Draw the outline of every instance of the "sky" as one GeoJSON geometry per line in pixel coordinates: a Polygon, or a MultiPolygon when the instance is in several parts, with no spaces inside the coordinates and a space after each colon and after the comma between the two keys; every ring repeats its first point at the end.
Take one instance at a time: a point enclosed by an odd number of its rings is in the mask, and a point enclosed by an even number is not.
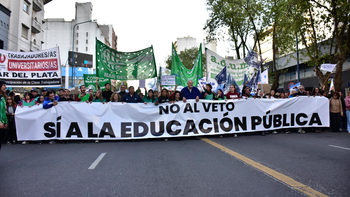
{"type": "MultiPolygon", "coordinates": [[[[114,0],[92,0],[88,1],[60,0],[53,0],[45,6],[45,18],[63,18],[68,21],[70,21],[75,18],[75,2],[91,2],[93,6],[92,19],[97,19],[98,24],[112,24],[118,38],[118,51],[129,52],[136,51],[153,45],[157,66],[161,66],[165,67],[165,61],[167,56],[171,54],[171,43],[176,41],[177,38],[188,36],[194,37],[198,43],[205,39],[206,33],[203,29],[208,18],[209,20],[209,13],[206,6],[206,0],[114,0]]],[[[221,56],[227,55],[229,43],[225,42],[218,42],[217,49],[217,53],[221,56]]],[[[231,50],[229,54],[234,54],[231,50]]]]}

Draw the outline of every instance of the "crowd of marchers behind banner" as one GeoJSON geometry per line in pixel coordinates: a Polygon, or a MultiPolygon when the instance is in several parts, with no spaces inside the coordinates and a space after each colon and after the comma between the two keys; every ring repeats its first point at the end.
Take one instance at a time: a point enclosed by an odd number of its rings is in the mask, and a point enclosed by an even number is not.
{"type": "MultiPolygon", "coordinates": [[[[249,87],[244,86],[241,94],[236,91],[235,85],[230,85],[229,90],[225,95],[222,89],[218,89],[215,94],[210,83],[204,86],[202,91],[193,86],[193,81],[189,80],[187,84],[181,91],[177,91],[177,87],[172,91],[162,87],[160,92],[145,88],[145,94],[143,95],[140,88],[136,89],[132,86],[128,87],[128,92],[126,85],[121,85],[120,90],[115,92],[111,91],[111,84],[107,83],[105,85],[104,91],[98,90],[94,93],[93,89],[88,91],[84,85],[80,86],[80,92],[76,95],[72,95],[68,89],[60,89],[57,94],[45,88],[42,90],[42,94],[38,94],[37,90],[33,89],[30,92],[24,93],[23,97],[16,95],[12,92],[7,91],[2,94],[2,99],[6,99],[6,115],[7,119],[5,123],[3,116],[1,122],[0,129],[5,129],[4,143],[11,144],[17,142],[14,119],[16,107],[40,105],[45,109],[48,109],[59,104],[61,101],[76,102],[85,102],[89,104],[95,102],[105,103],[110,102],[135,103],[143,103],[147,105],[156,105],[166,103],[185,102],[190,99],[199,100],[199,99],[212,100],[217,100],[244,99],[250,98],[259,99],[287,99],[300,96],[310,96],[325,97],[329,99],[330,117],[330,128],[315,128],[283,129],[271,131],[270,134],[297,132],[297,133],[314,132],[330,131],[335,132],[350,132],[350,91],[344,99],[342,92],[336,92],[332,89],[329,91],[324,91],[324,88],[316,87],[310,92],[305,90],[304,86],[300,86],[287,92],[271,90],[269,94],[259,89],[253,96],[249,87]]],[[[260,133],[265,137],[267,130],[260,133]]],[[[1,109],[3,109],[3,103],[1,103],[1,109]]],[[[25,140],[22,144],[28,144],[25,140]]],[[[250,135],[250,133],[246,133],[243,135],[250,135]]],[[[233,134],[235,138],[238,134],[233,134]]],[[[38,144],[42,144],[39,140],[38,144]]],[[[49,142],[54,144],[54,141],[49,142]]]]}

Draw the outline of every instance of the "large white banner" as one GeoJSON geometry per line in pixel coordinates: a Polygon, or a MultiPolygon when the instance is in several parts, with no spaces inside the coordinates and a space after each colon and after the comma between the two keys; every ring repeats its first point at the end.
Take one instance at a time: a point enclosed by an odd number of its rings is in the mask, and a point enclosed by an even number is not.
{"type": "Polygon", "coordinates": [[[237,85],[241,88],[243,87],[244,75],[245,72],[249,77],[254,72],[254,68],[245,63],[244,59],[240,59],[234,60],[226,59],[220,56],[214,52],[208,49],[206,49],[207,74],[209,83],[210,82],[216,82],[215,78],[223,68],[227,65],[228,71],[234,78],[237,83],[237,85]]]}
{"type": "Polygon", "coordinates": [[[42,51],[30,52],[14,52],[10,51],[0,50],[0,79],[6,81],[8,87],[14,87],[40,87],[61,86],[61,66],[60,61],[59,46],[54,48],[42,51]]]}
{"type": "Polygon", "coordinates": [[[94,103],[90,104],[83,102],[61,102],[56,106],[49,109],[44,109],[40,106],[18,108],[15,114],[18,140],[86,139],[94,140],[101,139],[110,140],[169,137],[195,136],[273,130],[284,128],[317,127],[329,127],[329,102],[327,98],[321,97],[296,97],[289,99],[248,99],[221,101],[213,101],[201,100],[197,103],[193,100],[187,103],[179,102],[172,104],[164,104],[156,106],[150,103],[146,105],[142,103],[135,104],[121,103],[94,103]]]}

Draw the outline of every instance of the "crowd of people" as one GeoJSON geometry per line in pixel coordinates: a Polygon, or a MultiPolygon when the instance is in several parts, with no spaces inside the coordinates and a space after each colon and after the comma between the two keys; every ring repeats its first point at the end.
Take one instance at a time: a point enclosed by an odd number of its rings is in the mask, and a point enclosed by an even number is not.
{"type": "MultiPolygon", "coordinates": [[[[286,99],[299,96],[315,96],[326,97],[329,99],[330,119],[330,128],[325,128],[321,129],[311,128],[305,129],[310,131],[319,132],[329,130],[333,132],[339,132],[344,131],[350,133],[350,90],[345,98],[341,92],[336,92],[332,90],[324,92],[324,88],[315,87],[311,92],[307,92],[302,84],[298,89],[293,89],[289,92],[285,92],[272,90],[268,93],[265,93],[264,90],[258,90],[255,94],[251,94],[250,88],[245,86],[243,88],[242,94],[236,91],[236,87],[230,84],[229,91],[225,94],[222,89],[218,89],[215,94],[210,83],[203,87],[203,92],[193,85],[193,81],[189,80],[186,86],[179,92],[176,85],[174,90],[169,90],[162,87],[160,93],[151,89],[149,90],[145,89],[145,94],[143,95],[140,88],[135,91],[133,86],[128,87],[128,93],[125,85],[121,85],[119,93],[111,91],[111,83],[105,83],[104,91],[98,90],[95,93],[91,90],[87,90],[85,86],[81,84],[79,94],[72,95],[69,89],[59,89],[58,94],[45,88],[42,90],[42,94],[38,94],[37,90],[33,89],[29,92],[25,93],[22,97],[14,93],[7,90],[6,83],[0,80],[0,144],[0,149],[3,142],[9,144],[17,143],[15,120],[15,116],[16,108],[26,106],[30,107],[36,105],[42,105],[44,109],[48,109],[59,104],[59,102],[65,101],[72,102],[88,102],[86,103],[99,102],[103,103],[112,102],[135,103],[153,104],[156,105],[166,103],[185,102],[190,99],[196,100],[197,102],[201,99],[210,100],[217,100],[244,99],[250,98],[261,99],[286,99]]],[[[289,133],[295,129],[282,129],[279,132],[289,133]]],[[[306,133],[302,128],[295,130],[299,133],[306,133]]],[[[261,134],[265,135],[267,131],[262,131],[261,134]]],[[[272,131],[273,135],[279,131],[272,131]]],[[[22,144],[27,144],[27,141],[23,141],[22,144]]],[[[41,144],[41,140],[36,143],[41,144]]],[[[50,144],[55,142],[50,140],[50,144]]],[[[233,137],[237,137],[236,133],[233,137]]]]}

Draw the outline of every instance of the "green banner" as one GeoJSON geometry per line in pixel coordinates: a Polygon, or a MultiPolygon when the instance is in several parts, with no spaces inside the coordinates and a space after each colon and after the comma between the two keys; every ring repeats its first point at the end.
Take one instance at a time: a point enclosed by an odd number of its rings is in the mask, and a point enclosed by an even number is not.
{"type": "MultiPolygon", "coordinates": [[[[96,86],[96,74],[84,74],[84,83],[86,87],[87,90],[92,89],[94,90],[94,93],[98,88],[96,86]]],[[[107,78],[99,77],[99,85],[102,91],[103,90],[106,88],[104,87],[106,83],[111,83],[111,80],[107,78]]]]}
{"type": "Polygon", "coordinates": [[[96,39],[96,74],[98,77],[102,77],[117,80],[136,80],[152,78],[157,77],[156,61],[155,63],[153,46],[148,48],[133,52],[123,52],[117,51],[109,47],[96,39]]]}
{"type": "Polygon", "coordinates": [[[179,57],[178,56],[173,44],[172,45],[172,59],[171,74],[176,76],[176,83],[179,87],[181,85],[185,87],[187,86],[187,82],[188,80],[192,80],[195,87],[197,86],[199,78],[203,78],[203,73],[202,52],[202,46],[201,44],[194,65],[191,70],[187,69],[182,63],[179,57]]]}

